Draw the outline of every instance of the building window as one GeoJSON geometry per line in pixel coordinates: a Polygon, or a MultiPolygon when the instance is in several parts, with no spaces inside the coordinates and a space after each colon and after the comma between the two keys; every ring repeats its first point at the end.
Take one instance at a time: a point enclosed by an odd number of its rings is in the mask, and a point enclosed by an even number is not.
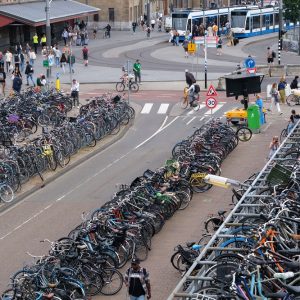
{"type": "Polygon", "coordinates": [[[115,16],[114,13],[114,8],[110,8],[108,9],[109,11],[109,22],[112,22],[113,24],[115,16]]]}
{"type": "Polygon", "coordinates": [[[93,21],[95,22],[99,22],[99,14],[95,14],[94,16],[93,14],[93,21]]]}

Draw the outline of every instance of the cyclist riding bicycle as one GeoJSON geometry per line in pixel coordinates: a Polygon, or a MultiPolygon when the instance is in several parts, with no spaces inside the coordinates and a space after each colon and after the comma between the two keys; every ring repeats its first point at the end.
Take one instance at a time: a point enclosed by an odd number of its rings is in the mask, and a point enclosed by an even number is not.
{"type": "Polygon", "coordinates": [[[194,107],[198,105],[194,102],[198,100],[199,96],[200,88],[198,84],[194,83],[188,88],[189,97],[189,101],[190,107],[194,107]]]}

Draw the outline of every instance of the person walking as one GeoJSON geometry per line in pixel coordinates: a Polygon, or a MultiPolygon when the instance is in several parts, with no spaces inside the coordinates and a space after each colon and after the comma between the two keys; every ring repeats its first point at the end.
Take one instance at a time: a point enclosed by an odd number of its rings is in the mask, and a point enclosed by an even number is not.
{"type": "Polygon", "coordinates": [[[270,110],[272,112],[273,103],[275,105],[279,114],[279,115],[283,115],[282,114],[279,103],[279,94],[277,89],[277,85],[278,84],[274,83],[272,85],[271,91],[270,93],[272,97],[271,101],[270,110]]]}
{"type": "Polygon", "coordinates": [[[134,34],[135,34],[137,25],[137,22],[133,21],[132,24],[132,29],[134,34]]]}
{"type": "Polygon", "coordinates": [[[146,35],[148,39],[150,38],[151,30],[149,26],[146,28],[146,35]]]}
{"type": "Polygon", "coordinates": [[[151,287],[150,282],[149,275],[148,271],[140,266],[140,262],[137,258],[133,258],[131,262],[131,266],[126,272],[124,278],[125,284],[128,290],[128,295],[129,293],[130,300],[143,300],[150,299],[151,297],[151,287]]]}
{"type": "Polygon", "coordinates": [[[111,28],[110,24],[107,24],[106,27],[103,28],[107,31],[105,31],[106,36],[110,38],[111,36],[111,28]]]}
{"type": "Polygon", "coordinates": [[[151,27],[153,31],[155,27],[155,22],[156,24],[155,19],[152,19],[151,22],[151,27]]]}
{"type": "Polygon", "coordinates": [[[69,38],[69,34],[66,28],[65,28],[62,33],[62,37],[64,41],[64,44],[66,47],[68,39],[69,38]]]}
{"type": "Polygon", "coordinates": [[[20,67],[20,56],[17,51],[14,55],[14,64],[15,68],[20,67]]]}
{"type": "Polygon", "coordinates": [[[75,79],[72,80],[71,91],[71,97],[73,100],[73,106],[77,106],[78,110],[79,108],[79,82],[75,79]]]}
{"type": "Polygon", "coordinates": [[[137,59],[133,66],[133,70],[135,77],[135,81],[137,84],[137,78],[138,80],[140,85],[142,84],[141,81],[141,64],[139,60],[137,59]]]}
{"type": "Polygon", "coordinates": [[[175,36],[174,34],[175,38],[175,42],[176,46],[179,46],[179,34],[177,30],[175,32],[175,36]]]}
{"type": "Polygon", "coordinates": [[[218,26],[215,24],[213,24],[212,28],[213,36],[217,36],[218,32],[218,26]]]}
{"type": "Polygon", "coordinates": [[[13,81],[12,88],[14,92],[20,93],[22,86],[22,80],[19,75],[20,74],[15,74],[13,81]]]}
{"type": "Polygon", "coordinates": [[[270,159],[272,157],[279,147],[280,143],[279,145],[279,140],[278,136],[274,136],[272,139],[272,140],[269,146],[269,153],[268,158],[270,159]]]}
{"type": "Polygon", "coordinates": [[[268,72],[270,77],[272,76],[271,71],[271,67],[274,63],[274,59],[273,55],[274,57],[273,51],[269,48],[271,47],[267,47],[267,61],[269,68],[268,72]]]}
{"type": "Polygon", "coordinates": [[[88,64],[88,55],[89,51],[87,47],[85,45],[82,50],[83,60],[84,60],[84,64],[87,68],[88,64]]]}
{"type": "Polygon", "coordinates": [[[19,53],[20,59],[20,68],[21,72],[24,72],[25,64],[25,56],[22,50],[20,54],[19,53]]]}
{"type": "Polygon", "coordinates": [[[29,54],[29,61],[30,65],[34,66],[34,63],[36,59],[36,54],[34,50],[32,49],[30,49],[29,54]]]}
{"type": "Polygon", "coordinates": [[[71,53],[70,53],[67,58],[67,62],[69,65],[69,72],[75,73],[74,68],[75,60],[75,56],[71,53]]]}
{"type": "Polygon", "coordinates": [[[0,83],[2,91],[3,96],[5,96],[5,92],[6,80],[6,74],[4,70],[4,69],[3,65],[0,69],[0,83]]]}
{"type": "Polygon", "coordinates": [[[188,39],[185,39],[182,44],[185,54],[185,58],[188,58],[189,57],[188,50],[188,46],[189,42],[188,39]]]}
{"type": "Polygon", "coordinates": [[[97,28],[98,27],[94,26],[93,31],[93,38],[96,39],[97,35],[97,28]]]}
{"type": "Polygon", "coordinates": [[[62,54],[58,47],[59,46],[57,46],[53,48],[55,59],[55,64],[57,68],[60,66],[60,61],[62,54]]]}
{"type": "Polygon", "coordinates": [[[4,56],[1,50],[0,52],[0,68],[4,68],[4,56]]]}
{"type": "Polygon", "coordinates": [[[7,73],[9,72],[12,61],[13,55],[12,57],[12,53],[8,50],[6,50],[5,55],[6,72],[7,73]]]}
{"type": "Polygon", "coordinates": [[[60,59],[60,63],[62,70],[63,68],[63,72],[65,75],[65,69],[67,62],[67,58],[65,54],[66,53],[62,53],[62,55],[60,59]]]}
{"type": "Polygon", "coordinates": [[[262,126],[265,122],[265,118],[263,110],[263,101],[261,97],[261,95],[257,94],[256,96],[256,100],[255,104],[259,106],[260,118],[260,123],[262,126]]]}
{"type": "Polygon", "coordinates": [[[32,81],[33,85],[34,87],[35,85],[35,81],[34,83],[33,76],[34,70],[32,65],[30,65],[29,61],[26,62],[25,75],[26,73],[27,86],[29,86],[29,78],[32,81]]]}
{"type": "Polygon", "coordinates": [[[216,48],[217,48],[217,55],[221,56],[222,54],[222,46],[223,42],[221,36],[218,36],[216,48]]]}
{"type": "Polygon", "coordinates": [[[25,48],[26,60],[29,60],[29,55],[31,48],[29,44],[27,42],[25,48]]]}
{"type": "Polygon", "coordinates": [[[284,76],[282,76],[278,85],[278,90],[281,102],[283,103],[281,104],[285,104],[286,102],[286,95],[285,91],[286,85],[287,85],[286,80],[284,76]]]}
{"type": "Polygon", "coordinates": [[[298,82],[299,76],[295,76],[295,77],[291,83],[290,86],[291,89],[298,89],[298,82]]]}
{"type": "Polygon", "coordinates": [[[32,37],[34,49],[34,50],[37,55],[37,51],[39,40],[38,42],[39,39],[37,33],[35,33],[33,37],[32,37]]]}
{"type": "Polygon", "coordinates": [[[289,134],[290,133],[292,129],[296,124],[300,118],[299,114],[298,113],[297,115],[295,110],[292,110],[287,129],[287,133],[289,134]]]}

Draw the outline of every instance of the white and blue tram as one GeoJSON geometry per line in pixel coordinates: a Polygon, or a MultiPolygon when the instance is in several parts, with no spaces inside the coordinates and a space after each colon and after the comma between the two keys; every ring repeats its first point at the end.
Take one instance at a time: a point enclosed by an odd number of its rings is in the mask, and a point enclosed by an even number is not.
{"type": "MultiPolygon", "coordinates": [[[[244,38],[266,34],[279,31],[279,11],[278,7],[268,7],[264,8],[256,8],[238,9],[231,11],[231,27],[235,37],[238,38],[244,38]]],[[[294,24],[285,19],[283,26],[284,30],[288,30],[294,28],[294,24]]]]}

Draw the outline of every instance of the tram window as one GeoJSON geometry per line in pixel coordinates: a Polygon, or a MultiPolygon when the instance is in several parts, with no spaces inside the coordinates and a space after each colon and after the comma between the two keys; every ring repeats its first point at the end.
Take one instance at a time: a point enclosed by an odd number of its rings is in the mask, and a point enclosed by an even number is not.
{"type": "Polygon", "coordinates": [[[207,17],[206,20],[206,26],[208,26],[214,24],[214,23],[217,24],[217,17],[215,16],[211,16],[213,17],[207,17]]]}
{"type": "Polygon", "coordinates": [[[273,14],[271,14],[270,17],[270,26],[273,26],[273,14]]]}
{"type": "Polygon", "coordinates": [[[253,16],[253,20],[252,18],[253,22],[252,20],[253,25],[253,29],[259,29],[260,27],[260,16],[253,16]]]}
{"type": "Polygon", "coordinates": [[[246,16],[247,12],[239,11],[232,11],[231,14],[231,27],[234,28],[244,28],[245,24],[246,16]]]}
{"type": "Polygon", "coordinates": [[[228,15],[220,15],[220,26],[225,27],[225,23],[226,24],[228,19],[228,15]]]}
{"type": "Polygon", "coordinates": [[[248,17],[247,16],[246,23],[246,28],[244,29],[249,30],[249,22],[250,18],[248,17]]]}

